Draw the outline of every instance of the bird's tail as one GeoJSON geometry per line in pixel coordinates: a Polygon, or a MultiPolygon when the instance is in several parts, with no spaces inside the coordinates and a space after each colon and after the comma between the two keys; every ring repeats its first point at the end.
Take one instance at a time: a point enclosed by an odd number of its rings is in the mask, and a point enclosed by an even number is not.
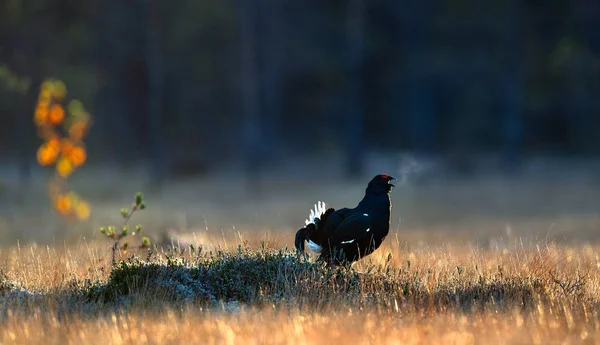
{"type": "Polygon", "coordinates": [[[304,253],[305,247],[305,242],[308,237],[308,229],[306,228],[302,228],[297,231],[295,238],[295,246],[297,250],[301,253],[304,253]]]}
{"type": "Polygon", "coordinates": [[[305,221],[305,226],[297,231],[295,238],[295,247],[299,252],[303,253],[305,249],[305,241],[309,241],[311,232],[315,231],[320,218],[325,214],[326,210],[326,205],[323,201],[319,201],[314,205],[314,209],[311,209],[308,217],[305,221]]]}
{"type": "MultiPolygon", "coordinates": [[[[312,223],[298,230],[295,237],[295,245],[296,249],[302,253],[304,252],[305,248],[305,241],[309,241],[310,241],[310,237],[316,230],[316,226],[312,223]]],[[[311,247],[311,243],[309,242],[309,247],[311,247]]]]}
{"type": "Polygon", "coordinates": [[[314,205],[314,209],[311,209],[308,219],[305,220],[305,225],[308,226],[309,224],[313,224],[317,225],[318,219],[320,219],[327,210],[325,202],[319,201],[314,205]]]}
{"type": "Polygon", "coordinates": [[[324,227],[326,226],[328,218],[336,210],[333,208],[329,208],[321,214],[321,216],[317,219],[316,220],[316,231],[324,231],[324,227]]]}

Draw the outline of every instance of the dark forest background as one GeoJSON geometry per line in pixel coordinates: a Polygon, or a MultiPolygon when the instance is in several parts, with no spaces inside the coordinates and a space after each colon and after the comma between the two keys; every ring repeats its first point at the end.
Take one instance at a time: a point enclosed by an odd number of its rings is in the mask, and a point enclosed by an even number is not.
{"type": "Polygon", "coordinates": [[[40,83],[46,78],[59,78],[66,83],[70,96],[81,99],[93,116],[93,126],[87,143],[90,163],[145,164],[158,181],[180,172],[200,173],[230,162],[242,163],[250,173],[262,170],[283,159],[326,152],[338,152],[347,175],[358,174],[364,169],[364,155],[371,151],[406,152],[464,157],[482,152],[496,155],[508,167],[517,166],[523,156],[530,154],[575,155],[586,157],[600,153],[600,2],[593,0],[488,0],[386,0],[175,0],[0,0],[0,67],[29,82],[30,88],[19,87],[8,78],[0,79],[0,155],[4,162],[13,162],[26,177],[35,165],[35,151],[40,142],[31,119],[40,83]]]}

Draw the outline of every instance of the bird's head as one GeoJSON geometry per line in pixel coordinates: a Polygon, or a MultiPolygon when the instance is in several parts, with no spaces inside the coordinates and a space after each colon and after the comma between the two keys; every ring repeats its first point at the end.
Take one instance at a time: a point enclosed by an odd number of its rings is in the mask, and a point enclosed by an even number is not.
{"type": "Polygon", "coordinates": [[[389,193],[392,187],[396,187],[390,182],[397,179],[392,176],[385,174],[379,174],[374,177],[368,184],[367,191],[375,193],[389,193]]]}

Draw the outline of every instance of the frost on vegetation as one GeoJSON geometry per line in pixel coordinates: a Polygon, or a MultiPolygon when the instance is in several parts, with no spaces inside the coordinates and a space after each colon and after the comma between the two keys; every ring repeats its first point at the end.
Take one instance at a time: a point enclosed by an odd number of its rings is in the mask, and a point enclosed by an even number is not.
{"type": "Polygon", "coordinates": [[[118,264],[113,270],[108,281],[103,284],[97,284],[87,291],[88,300],[120,304],[136,300],[145,303],[149,301],[195,303],[218,310],[234,311],[245,305],[303,305],[322,306],[326,304],[351,305],[355,307],[372,307],[395,308],[412,305],[413,307],[433,305],[441,309],[456,307],[467,310],[473,307],[500,304],[527,307],[533,296],[542,294],[541,281],[520,280],[515,277],[492,276],[473,281],[447,280],[430,284],[430,273],[385,266],[370,266],[364,274],[347,267],[330,268],[320,263],[311,262],[289,251],[241,250],[236,253],[204,253],[195,257],[159,259],[151,262],[134,259],[118,264]]]}
{"type": "MultiPolygon", "coordinates": [[[[261,251],[240,251],[236,253],[207,253],[193,259],[171,258],[149,262],[135,259],[120,263],[113,269],[107,283],[95,286],[87,293],[90,300],[118,301],[124,296],[133,296],[146,298],[159,297],[167,301],[198,302],[207,306],[212,306],[227,311],[238,310],[241,304],[269,302],[283,302],[302,293],[301,289],[306,290],[307,286],[298,282],[319,281],[324,271],[334,271],[334,269],[324,269],[318,264],[309,262],[288,251],[271,252],[261,251]]],[[[310,284],[309,289],[318,285],[310,284]]]]}
{"type": "Polygon", "coordinates": [[[26,298],[33,297],[37,295],[37,293],[28,291],[11,280],[9,280],[0,270],[0,303],[3,307],[9,304],[13,305],[22,303],[26,298]]]}
{"type": "MultiPolygon", "coordinates": [[[[582,283],[565,281],[543,274],[524,277],[517,274],[494,273],[482,274],[462,267],[433,276],[431,268],[416,269],[410,266],[400,268],[387,265],[369,265],[362,273],[348,267],[328,267],[322,263],[313,262],[288,250],[252,250],[241,248],[236,252],[208,252],[172,255],[144,260],[132,258],[114,266],[107,281],[73,285],[73,288],[58,292],[58,296],[85,308],[93,309],[104,305],[117,308],[132,306],[143,308],[168,304],[198,306],[215,311],[236,312],[248,306],[282,306],[304,307],[349,306],[353,308],[380,308],[384,310],[427,309],[446,310],[450,308],[459,310],[512,308],[527,309],[534,308],[540,302],[546,302],[558,296],[574,304],[596,299],[585,293],[582,283]]],[[[0,281],[0,308],[20,303],[14,296],[32,296],[5,278],[0,281]]]]}

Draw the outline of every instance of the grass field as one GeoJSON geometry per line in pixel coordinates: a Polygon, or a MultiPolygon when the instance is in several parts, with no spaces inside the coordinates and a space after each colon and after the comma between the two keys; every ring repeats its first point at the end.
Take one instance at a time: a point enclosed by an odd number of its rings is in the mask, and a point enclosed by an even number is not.
{"type": "Polygon", "coordinates": [[[293,242],[294,224],[301,222],[311,202],[321,197],[335,205],[345,205],[360,196],[364,187],[349,184],[339,191],[318,186],[301,191],[302,185],[278,198],[267,195],[259,202],[208,197],[212,184],[190,186],[170,186],[169,193],[147,193],[149,209],[133,221],[147,224],[147,233],[162,247],[150,253],[134,249],[121,254],[124,263],[111,271],[109,244],[97,235],[97,226],[118,220],[118,210],[132,195],[126,187],[123,196],[96,200],[95,217],[82,229],[70,226],[61,239],[53,232],[36,236],[47,241],[31,241],[45,224],[59,230],[61,225],[35,213],[36,205],[0,212],[0,232],[5,240],[0,250],[0,344],[193,344],[314,344],[333,343],[390,344],[600,344],[600,222],[593,202],[599,194],[596,183],[581,186],[564,179],[560,185],[552,186],[526,181],[504,184],[469,183],[469,189],[456,184],[439,190],[434,187],[400,187],[393,192],[394,208],[393,230],[382,247],[373,255],[349,268],[329,269],[315,264],[313,259],[299,258],[288,248],[293,242]],[[173,239],[162,239],[161,230],[170,229],[173,239]],[[25,220],[13,222],[7,213],[22,215],[25,220]],[[220,205],[233,205],[230,218],[220,205]],[[209,200],[203,204],[189,200],[209,200]]]}
{"type": "Polygon", "coordinates": [[[479,344],[533,343],[550,344],[596,343],[600,320],[598,300],[600,284],[598,248],[592,246],[566,247],[550,244],[534,248],[520,247],[482,251],[476,248],[447,246],[406,252],[397,244],[389,245],[372,258],[349,269],[330,270],[273,249],[252,249],[240,247],[223,248],[226,253],[214,254],[185,251],[155,253],[150,260],[154,265],[133,262],[116,270],[117,274],[110,275],[108,263],[101,259],[104,249],[81,244],[68,248],[55,248],[28,246],[3,250],[1,255],[5,274],[14,284],[4,281],[1,315],[0,339],[4,344],[15,343],[85,343],[96,344],[119,343],[202,343],[215,344],[248,343],[307,344],[325,342],[479,344]]]}

